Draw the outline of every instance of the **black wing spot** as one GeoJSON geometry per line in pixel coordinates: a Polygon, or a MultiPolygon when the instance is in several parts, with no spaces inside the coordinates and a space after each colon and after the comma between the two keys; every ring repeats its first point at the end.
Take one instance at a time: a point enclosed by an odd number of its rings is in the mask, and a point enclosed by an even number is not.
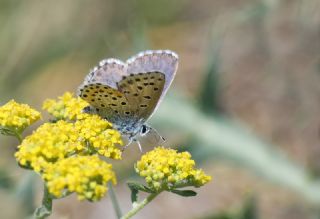
{"type": "Polygon", "coordinates": [[[93,90],[95,88],[91,87],[89,89],[93,90]]]}
{"type": "Polygon", "coordinates": [[[109,104],[109,106],[118,106],[116,104],[112,103],[113,104],[109,104]]]}
{"type": "Polygon", "coordinates": [[[164,79],[159,78],[158,81],[162,81],[164,79]]]}
{"type": "Polygon", "coordinates": [[[136,78],[135,81],[138,82],[142,80],[140,78],[136,78]]]}
{"type": "Polygon", "coordinates": [[[134,93],[136,94],[132,94],[137,97],[138,95],[138,93],[134,93]]]}
{"type": "Polygon", "coordinates": [[[94,97],[97,95],[95,94],[90,95],[94,97]]]}
{"type": "Polygon", "coordinates": [[[101,98],[98,98],[99,101],[101,101],[101,98]]]}
{"type": "Polygon", "coordinates": [[[121,102],[121,105],[126,105],[126,102],[121,102]]]}
{"type": "Polygon", "coordinates": [[[132,80],[128,80],[128,84],[131,84],[132,86],[133,82],[132,80]]]}
{"type": "Polygon", "coordinates": [[[145,104],[141,104],[140,107],[142,108],[146,108],[148,106],[145,104]]]}
{"type": "Polygon", "coordinates": [[[138,86],[136,87],[140,90],[144,89],[142,88],[144,87],[138,86]]]}
{"type": "Polygon", "coordinates": [[[151,99],[151,97],[149,96],[144,96],[145,99],[151,99]]]}
{"type": "Polygon", "coordinates": [[[131,113],[127,111],[126,110],[125,114],[128,115],[131,113]]]}
{"type": "Polygon", "coordinates": [[[147,80],[148,80],[148,77],[145,77],[142,79],[147,80]]]}
{"type": "Polygon", "coordinates": [[[154,91],[156,91],[160,89],[156,87],[155,88],[154,86],[154,91]]]}
{"type": "Polygon", "coordinates": [[[143,82],[144,86],[146,86],[150,83],[144,83],[143,82]]]}
{"type": "Polygon", "coordinates": [[[117,100],[117,98],[116,97],[112,97],[113,100],[117,100]]]}
{"type": "Polygon", "coordinates": [[[101,89],[100,88],[99,92],[102,93],[105,91],[101,89]]]}
{"type": "Polygon", "coordinates": [[[108,97],[107,93],[106,95],[105,93],[104,97],[108,97]]]}
{"type": "Polygon", "coordinates": [[[132,74],[131,72],[130,76],[134,76],[133,72],[132,74]]]}
{"type": "Polygon", "coordinates": [[[96,108],[96,111],[99,112],[101,110],[98,108],[96,108]]]}
{"type": "Polygon", "coordinates": [[[156,85],[152,82],[148,84],[152,85],[156,85]]]}
{"type": "Polygon", "coordinates": [[[83,91],[87,93],[91,91],[88,90],[83,91]]]}
{"type": "Polygon", "coordinates": [[[124,76],[123,75],[122,80],[126,79],[126,76],[124,76]]]}
{"type": "Polygon", "coordinates": [[[129,91],[124,91],[124,94],[129,94],[131,92],[129,91]]]}
{"type": "Polygon", "coordinates": [[[97,89],[101,87],[100,86],[96,86],[97,89]]]}
{"type": "Polygon", "coordinates": [[[156,77],[152,76],[151,75],[151,79],[154,79],[156,77]]]}
{"type": "Polygon", "coordinates": [[[103,104],[101,104],[101,107],[105,107],[105,105],[103,104]]]}
{"type": "Polygon", "coordinates": [[[120,113],[116,110],[113,111],[117,114],[120,113]]]}
{"type": "Polygon", "coordinates": [[[138,75],[143,75],[143,73],[138,73],[138,75]]]}
{"type": "Polygon", "coordinates": [[[94,102],[96,100],[92,99],[91,98],[91,102],[94,102]]]}
{"type": "Polygon", "coordinates": [[[88,95],[86,94],[84,94],[83,97],[88,97],[88,95]]]}
{"type": "Polygon", "coordinates": [[[93,92],[96,94],[98,94],[98,91],[93,92]]]}

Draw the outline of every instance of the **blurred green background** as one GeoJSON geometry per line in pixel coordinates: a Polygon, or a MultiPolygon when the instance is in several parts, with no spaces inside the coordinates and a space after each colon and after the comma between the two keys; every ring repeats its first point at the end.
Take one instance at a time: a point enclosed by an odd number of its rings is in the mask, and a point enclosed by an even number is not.
{"type": "MultiPolygon", "coordinates": [[[[186,198],[164,193],[139,213],[135,218],[232,219],[320,219],[320,149],[319,145],[320,69],[320,0],[314,0],[226,0],[222,1],[214,0],[162,0],[157,1],[145,0],[120,1],[112,0],[58,0],[54,1],[42,0],[0,0],[0,105],[12,99],[28,104],[40,110],[42,101],[48,98],[55,98],[67,91],[74,91],[92,67],[105,57],[117,57],[125,60],[139,51],[149,49],[172,49],[180,55],[180,63],[176,78],[165,100],[149,122],[168,140],[164,145],[190,151],[197,162],[214,180],[198,190],[198,197],[186,198]]],[[[39,177],[19,168],[13,157],[18,142],[8,137],[0,137],[1,144],[0,163],[0,219],[26,218],[40,202],[42,185],[39,177]]],[[[51,219],[115,218],[108,196],[99,203],[79,202],[72,196],[55,202],[51,219]]],[[[141,155],[137,146],[131,146],[125,151],[123,161],[115,163],[119,181],[116,189],[124,212],[130,209],[130,193],[124,182],[129,178],[134,180],[133,164],[141,155]]],[[[150,150],[152,145],[145,143],[144,150],[150,150]]]]}

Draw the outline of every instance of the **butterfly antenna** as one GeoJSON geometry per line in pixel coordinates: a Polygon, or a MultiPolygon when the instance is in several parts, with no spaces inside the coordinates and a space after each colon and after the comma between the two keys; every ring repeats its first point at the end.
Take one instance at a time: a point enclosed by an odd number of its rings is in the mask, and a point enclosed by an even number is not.
{"type": "Polygon", "coordinates": [[[159,134],[159,133],[156,129],[152,128],[151,128],[160,138],[160,140],[161,138],[164,143],[166,140],[163,136],[159,134]]]}

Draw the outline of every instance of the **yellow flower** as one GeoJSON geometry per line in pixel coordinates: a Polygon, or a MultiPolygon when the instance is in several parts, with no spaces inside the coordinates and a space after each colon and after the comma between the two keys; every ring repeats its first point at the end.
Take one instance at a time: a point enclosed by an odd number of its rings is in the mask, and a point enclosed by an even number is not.
{"type": "Polygon", "coordinates": [[[56,123],[46,123],[41,126],[31,135],[27,137],[22,141],[21,145],[18,146],[18,150],[15,154],[15,156],[20,165],[34,169],[37,172],[41,172],[46,165],[51,162],[55,162],[60,159],[64,158],[73,153],[83,148],[83,144],[78,139],[78,134],[74,128],[72,123],[69,123],[61,120],[56,123]]]}
{"type": "Polygon", "coordinates": [[[46,123],[41,126],[31,135],[25,138],[22,143],[18,146],[18,150],[15,155],[17,160],[21,166],[32,169],[39,173],[49,164],[70,156],[77,154],[82,155],[89,155],[97,153],[113,159],[121,159],[121,151],[117,146],[122,143],[121,137],[118,131],[111,129],[111,124],[95,115],[88,115],[87,119],[80,120],[74,123],[72,123],[61,120],[55,123],[46,123]]]}
{"type": "Polygon", "coordinates": [[[107,186],[108,181],[112,181],[116,185],[116,179],[115,174],[112,169],[112,165],[100,160],[98,156],[76,156],[64,159],[63,159],[53,164],[47,166],[47,167],[41,177],[46,181],[49,193],[53,195],[57,198],[61,197],[66,193],[71,193],[76,192],[79,200],[83,200],[86,199],[92,201],[98,201],[104,196],[108,189],[107,186]]]}
{"type": "Polygon", "coordinates": [[[62,96],[58,97],[58,100],[48,99],[43,103],[43,109],[47,110],[53,116],[58,119],[71,120],[81,119],[86,117],[87,115],[88,114],[82,113],[83,108],[84,108],[89,105],[88,104],[87,102],[78,97],[77,98],[73,97],[73,93],[67,92],[62,96]]]}
{"type": "Polygon", "coordinates": [[[207,175],[200,169],[195,169],[195,162],[191,158],[190,153],[186,152],[179,153],[175,150],[161,147],[158,147],[153,150],[149,152],[142,156],[140,160],[136,163],[135,168],[136,172],[141,176],[144,177],[148,185],[153,188],[157,190],[169,188],[170,189],[178,187],[189,186],[194,186],[198,187],[203,185],[210,181],[211,177],[207,175]]]}
{"type": "Polygon", "coordinates": [[[102,155],[108,157],[115,159],[121,159],[121,150],[116,146],[123,144],[120,133],[116,130],[112,129],[112,124],[103,119],[96,115],[88,115],[85,119],[76,121],[74,125],[77,132],[83,141],[89,143],[90,148],[102,155]]]}
{"type": "Polygon", "coordinates": [[[10,129],[13,129],[17,131],[21,131],[35,122],[41,118],[41,114],[37,111],[33,109],[29,106],[25,104],[22,104],[16,103],[13,99],[6,104],[1,107],[0,108],[0,126],[10,129]]]}

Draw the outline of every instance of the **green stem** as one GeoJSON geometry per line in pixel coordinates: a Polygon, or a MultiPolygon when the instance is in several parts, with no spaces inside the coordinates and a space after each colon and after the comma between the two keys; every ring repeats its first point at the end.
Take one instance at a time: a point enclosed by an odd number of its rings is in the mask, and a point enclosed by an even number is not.
{"type": "Polygon", "coordinates": [[[44,192],[42,202],[42,206],[38,207],[35,211],[34,214],[34,218],[37,219],[44,219],[51,215],[52,211],[52,197],[51,197],[47,188],[45,184],[44,186],[44,192]]]}
{"type": "Polygon", "coordinates": [[[160,191],[156,193],[152,193],[146,198],[141,202],[139,203],[134,203],[133,208],[125,215],[120,218],[122,219],[128,219],[132,217],[133,216],[145,206],[154,199],[157,195],[161,193],[163,191],[160,191]]]}
{"type": "Polygon", "coordinates": [[[23,139],[22,140],[22,136],[21,133],[15,132],[15,135],[19,141],[20,145],[21,144],[23,139]]]}
{"type": "Polygon", "coordinates": [[[114,209],[117,216],[117,218],[121,218],[122,214],[120,206],[116,196],[115,192],[113,188],[113,186],[111,182],[109,182],[108,185],[109,189],[109,193],[112,204],[114,209]]]}

